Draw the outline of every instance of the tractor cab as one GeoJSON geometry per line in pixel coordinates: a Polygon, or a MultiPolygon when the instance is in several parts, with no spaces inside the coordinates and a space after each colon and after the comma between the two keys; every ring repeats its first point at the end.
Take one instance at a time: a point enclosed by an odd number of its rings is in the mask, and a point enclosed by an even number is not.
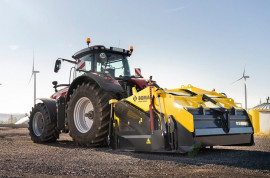
{"type": "Polygon", "coordinates": [[[140,76],[134,77],[136,76],[131,76],[129,64],[128,59],[131,55],[133,51],[133,47],[131,45],[130,50],[127,50],[120,48],[113,47],[107,48],[103,46],[100,45],[96,46],[92,46],[81,50],[76,53],[72,56],[77,62],[75,66],[75,78],[83,75],[87,75],[87,73],[93,73],[107,79],[112,80],[120,84],[123,88],[125,97],[132,95],[132,87],[136,87],[137,91],[141,90],[147,86],[147,81],[140,76]]]}
{"type": "Polygon", "coordinates": [[[124,49],[112,47],[108,48],[106,48],[103,46],[91,46],[93,47],[86,48],[76,53],[72,56],[77,62],[75,66],[76,72],[76,77],[88,72],[103,74],[112,78],[119,79],[126,77],[130,77],[130,71],[129,67],[128,60],[127,58],[131,55],[131,51],[126,50],[124,49]]]}
{"type": "Polygon", "coordinates": [[[58,98],[60,92],[62,97],[67,93],[61,93],[60,89],[58,93],[57,87],[65,86],[69,86],[75,80],[84,76],[88,76],[98,82],[100,85],[105,84],[109,86],[106,87],[112,87],[122,88],[123,97],[126,97],[132,95],[132,87],[136,87],[137,91],[141,90],[147,86],[147,81],[140,76],[131,76],[129,64],[128,59],[131,55],[133,51],[133,46],[130,46],[129,50],[113,47],[106,48],[105,46],[101,45],[89,46],[90,41],[87,41],[88,47],[81,50],[77,52],[72,56],[73,60],[71,60],[60,58],[56,59],[55,67],[54,71],[57,73],[61,67],[61,61],[65,61],[74,64],[74,65],[70,70],[69,84],[62,84],[58,85],[54,80],[53,84],[56,92],[54,95],[54,99],[58,98]]]}

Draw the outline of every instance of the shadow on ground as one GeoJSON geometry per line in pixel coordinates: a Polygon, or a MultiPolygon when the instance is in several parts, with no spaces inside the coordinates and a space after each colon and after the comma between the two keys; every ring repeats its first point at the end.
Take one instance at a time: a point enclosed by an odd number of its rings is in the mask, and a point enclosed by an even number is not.
{"type": "MultiPolygon", "coordinates": [[[[260,170],[268,172],[270,171],[270,152],[258,151],[252,150],[253,148],[251,145],[250,150],[237,150],[237,147],[225,149],[221,148],[207,149],[201,149],[197,155],[193,157],[189,157],[187,154],[175,153],[147,153],[129,152],[114,150],[109,149],[111,148],[106,147],[90,148],[96,151],[104,152],[116,155],[122,155],[129,156],[140,159],[144,160],[165,161],[193,165],[201,166],[207,164],[212,164],[226,166],[249,169],[254,170],[260,170]]],[[[73,149],[78,147],[74,142],[70,141],[62,140],[55,143],[48,143],[47,145],[56,147],[73,149]]],[[[85,147],[81,149],[86,149],[85,147]]]]}
{"type": "MultiPolygon", "coordinates": [[[[107,147],[81,148],[86,150],[93,151],[108,153],[112,155],[122,155],[140,159],[145,160],[164,161],[170,163],[172,162],[182,164],[202,166],[205,165],[217,165],[233,167],[240,168],[244,168],[252,170],[260,170],[264,172],[270,173],[270,161],[269,142],[268,138],[266,139],[258,139],[259,143],[257,146],[245,147],[249,150],[240,150],[240,147],[219,147],[212,149],[201,149],[196,156],[190,158],[187,154],[173,153],[146,153],[128,152],[116,150],[112,150],[107,147]],[[269,150],[267,151],[258,151],[258,149],[263,150],[269,150]]],[[[67,134],[65,135],[63,134],[61,139],[54,143],[47,143],[46,145],[60,148],[71,149],[80,149],[70,138],[67,134]]],[[[12,129],[6,131],[0,130],[0,139],[12,139],[15,137],[26,137],[30,140],[27,130],[17,130],[16,132],[12,129]]]]}

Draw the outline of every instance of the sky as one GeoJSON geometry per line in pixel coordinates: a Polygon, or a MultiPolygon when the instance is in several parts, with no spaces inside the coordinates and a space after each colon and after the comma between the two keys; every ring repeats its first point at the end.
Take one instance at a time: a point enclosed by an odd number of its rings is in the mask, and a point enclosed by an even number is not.
{"type": "Polygon", "coordinates": [[[266,0],[173,0],[162,1],[158,0],[112,0],[82,0],[78,1],[72,0],[0,0],[0,63],[1,67],[0,76],[0,113],[28,113],[33,105],[33,80],[29,82],[32,70],[33,48],[35,60],[35,70],[41,71],[37,76],[37,98],[43,98],[50,97],[54,92],[51,82],[56,80],[60,83],[68,83],[69,71],[72,66],[68,63],[63,63],[62,68],[58,74],[53,72],[55,60],[59,57],[70,59],[73,54],[86,46],[85,39],[90,36],[93,45],[103,45],[107,47],[114,46],[129,49],[130,44],[134,46],[134,53],[129,59],[131,69],[134,75],[134,68],[141,68],[143,77],[147,78],[151,75],[162,88],[175,88],[188,84],[208,90],[214,89],[218,92],[223,92],[236,101],[244,104],[244,81],[231,84],[243,75],[244,66],[246,65],[246,75],[250,76],[247,82],[248,88],[248,108],[252,107],[262,102],[270,95],[269,69],[270,65],[270,1],[266,0]]]}

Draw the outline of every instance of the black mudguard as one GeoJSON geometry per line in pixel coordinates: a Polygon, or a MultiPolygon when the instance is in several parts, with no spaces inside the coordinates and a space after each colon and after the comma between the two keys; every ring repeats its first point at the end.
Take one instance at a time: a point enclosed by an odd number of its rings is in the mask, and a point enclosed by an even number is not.
{"type": "Polygon", "coordinates": [[[105,90],[106,91],[116,93],[123,93],[124,91],[122,87],[118,82],[118,81],[113,79],[109,80],[106,79],[100,76],[90,73],[85,73],[85,74],[76,78],[71,84],[67,94],[66,101],[69,101],[70,97],[70,96],[73,92],[73,89],[77,88],[77,86],[83,83],[87,83],[87,82],[91,83],[95,83],[99,85],[99,87],[105,90]]]}
{"type": "Polygon", "coordinates": [[[47,98],[42,98],[37,100],[41,100],[45,105],[48,111],[50,120],[53,121],[57,120],[56,104],[56,100],[47,98]]]}

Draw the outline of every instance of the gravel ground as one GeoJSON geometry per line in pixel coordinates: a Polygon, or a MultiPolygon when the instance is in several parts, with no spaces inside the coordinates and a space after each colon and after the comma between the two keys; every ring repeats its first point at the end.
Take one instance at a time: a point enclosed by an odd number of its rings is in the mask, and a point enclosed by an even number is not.
{"type": "Polygon", "coordinates": [[[33,144],[28,134],[28,130],[24,128],[14,129],[0,128],[0,177],[94,177],[187,177],[270,177],[270,138],[255,138],[256,145],[251,147],[216,147],[212,150],[208,149],[201,150],[195,157],[190,157],[186,154],[176,154],[138,153],[113,151],[108,148],[80,148],[75,146],[68,134],[62,134],[58,142],[49,144],[33,144]]]}

